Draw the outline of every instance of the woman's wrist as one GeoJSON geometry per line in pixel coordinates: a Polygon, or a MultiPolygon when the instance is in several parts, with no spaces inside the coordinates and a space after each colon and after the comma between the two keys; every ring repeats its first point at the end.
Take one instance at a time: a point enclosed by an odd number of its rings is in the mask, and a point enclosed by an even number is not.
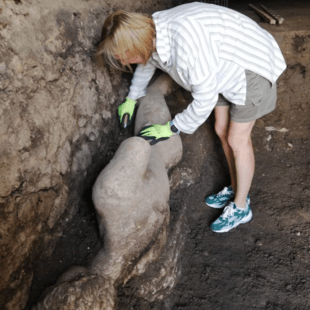
{"type": "Polygon", "coordinates": [[[174,125],[173,121],[174,120],[170,121],[170,129],[173,133],[178,134],[180,134],[180,130],[174,125]]]}

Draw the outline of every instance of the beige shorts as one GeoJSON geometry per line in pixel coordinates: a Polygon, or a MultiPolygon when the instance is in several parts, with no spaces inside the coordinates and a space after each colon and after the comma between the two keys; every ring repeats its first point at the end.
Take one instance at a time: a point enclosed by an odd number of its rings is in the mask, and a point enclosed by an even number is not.
{"type": "Polygon", "coordinates": [[[247,87],[247,91],[245,105],[237,105],[230,102],[221,94],[219,94],[219,98],[216,107],[223,106],[231,106],[230,111],[231,120],[238,123],[246,123],[257,119],[269,113],[275,109],[276,105],[277,95],[276,84],[272,87],[271,82],[257,74],[247,70],[245,70],[246,75],[247,87]]]}

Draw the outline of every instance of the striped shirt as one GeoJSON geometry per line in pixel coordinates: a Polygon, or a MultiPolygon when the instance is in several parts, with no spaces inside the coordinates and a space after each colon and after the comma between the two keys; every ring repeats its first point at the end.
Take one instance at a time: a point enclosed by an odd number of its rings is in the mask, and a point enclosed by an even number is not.
{"type": "Polygon", "coordinates": [[[183,112],[176,115],[173,121],[175,125],[180,131],[191,134],[206,120],[216,105],[219,92],[229,101],[235,104],[244,105],[246,97],[246,83],[245,70],[250,70],[264,77],[274,84],[286,67],[284,59],[278,45],[272,36],[251,19],[233,10],[216,5],[195,2],[178,6],[171,9],[154,13],[153,18],[156,29],[156,50],[152,55],[146,65],[138,64],[131,85],[128,97],[135,100],[145,95],[147,85],[157,68],[166,72],[180,85],[192,93],[193,101],[183,112]]]}

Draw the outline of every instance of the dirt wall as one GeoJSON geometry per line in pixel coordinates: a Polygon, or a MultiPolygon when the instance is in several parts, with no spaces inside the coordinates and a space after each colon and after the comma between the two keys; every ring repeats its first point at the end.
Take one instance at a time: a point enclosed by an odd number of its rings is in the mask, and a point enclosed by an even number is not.
{"type": "Polygon", "coordinates": [[[0,2],[0,193],[0,245],[1,249],[0,262],[0,308],[17,310],[25,307],[33,275],[31,266],[34,261],[42,260],[50,254],[64,227],[77,211],[85,192],[90,188],[99,172],[107,163],[108,148],[118,131],[116,116],[116,105],[127,95],[128,83],[123,83],[120,73],[108,72],[106,68],[99,68],[94,61],[94,49],[100,38],[101,28],[106,17],[111,11],[121,8],[150,13],[168,6],[170,2],[134,1],[121,1],[53,0],[22,0],[0,2]]]}

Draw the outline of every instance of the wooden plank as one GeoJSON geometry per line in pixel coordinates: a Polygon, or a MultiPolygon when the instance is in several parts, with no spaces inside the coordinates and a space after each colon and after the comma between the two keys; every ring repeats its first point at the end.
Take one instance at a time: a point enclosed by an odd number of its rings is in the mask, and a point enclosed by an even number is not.
{"type": "Polygon", "coordinates": [[[259,9],[255,6],[251,4],[248,5],[259,15],[267,22],[270,24],[276,24],[276,20],[268,14],[263,11],[259,9]]]}
{"type": "Polygon", "coordinates": [[[280,15],[273,11],[263,5],[260,5],[266,13],[267,12],[270,15],[276,20],[278,24],[282,24],[284,20],[284,18],[280,16],[280,15]]]}

